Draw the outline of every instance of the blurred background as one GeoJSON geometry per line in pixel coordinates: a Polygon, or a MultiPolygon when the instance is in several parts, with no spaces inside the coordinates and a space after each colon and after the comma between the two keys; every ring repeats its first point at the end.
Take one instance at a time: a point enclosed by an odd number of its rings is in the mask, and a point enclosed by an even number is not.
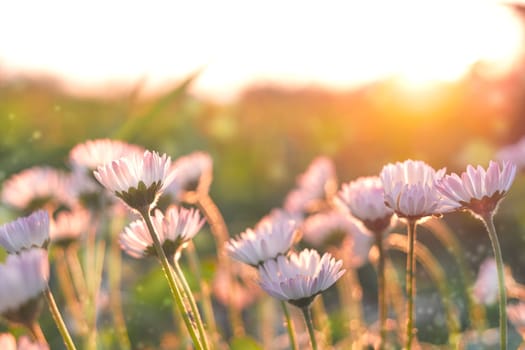
{"type": "MultiPolygon", "coordinates": [[[[450,171],[462,171],[468,163],[486,165],[501,146],[517,142],[525,133],[525,53],[524,48],[525,4],[490,1],[404,1],[330,2],[268,1],[257,3],[237,1],[162,1],[142,2],[106,1],[75,2],[58,0],[5,2],[0,5],[0,181],[32,165],[67,166],[67,154],[74,145],[95,138],[118,138],[178,157],[199,149],[210,153],[214,161],[214,179],[210,193],[222,211],[232,234],[240,233],[282,202],[298,176],[316,156],[325,155],[334,161],[341,184],[360,176],[378,174],[384,164],[409,158],[424,160],[436,168],[446,167],[450,171]]],[[[515,278],[525,283],[525,215],[525,180],[519,175],[496,220],[506,261],[511,267],[515,278]]],[[[492,253],[484,227],[467,215],[455,214],[445,218],[461,240],[475,274],[481,261],[492,253]]],[[[420,239],[430,246],[437,243],[423,232],[420,239]]],[[[492,324],[497,324],[495,307],[492,324]]]]}

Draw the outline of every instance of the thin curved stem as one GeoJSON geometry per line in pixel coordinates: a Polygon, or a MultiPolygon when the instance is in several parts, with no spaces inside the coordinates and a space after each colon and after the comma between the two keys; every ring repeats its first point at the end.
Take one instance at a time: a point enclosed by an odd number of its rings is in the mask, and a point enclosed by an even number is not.
{"type": "Polygon", "coordinates": [[[43,332],[40,326],[37,322],[33,322],[29,328],[30,331],[32,335],[37,342],[41,344],[48,344],[43,332]]]}
{"type": "Polygon", "coordinates": [[[284,315],[286,320],[286,324],[292,350],[298,350],[297,344],[295,336],[295,332],[292,320],[287,306],[285,302],[281,300],[281,304],[284,315]]]}
{"type": "Polygon", "coordinates": [[[44,291],[44,295],[48,303],[49,309],[51,313],[57,327],[63,339],[65,345],[68,350],[77,350],[70,335],[65,324],[51,291],[48,285],[44,291]]]}
{"type": "Polygon", "coordinates": [[[301,308],[309,334],[312,347],[313,350],[317,350],[318,348],[317,342],[316,340],[315,333],[313,325],[312,318],[310,310],[308,306],[301,308]]]}
{"type": "Polygon", "coordinates": [[[205,329],[197,306],[191,290],[186,280],[177,258],[176,257],[173,261],[175,276],[178,280],[182,288],[182,293],[183,297],[185,297],[189,304],[196,323],[197,327],[204,349],[209,349],[210,347],[205,329]]]}
{"type": "Polygon", "coordinates": [[[415,331],[413,326],[414,322],[414,310],[415,288],[416,288],[414,275],[416,267],[414,248],[416,240],[416,220],[408,219],[407,224],[407,232],[408,236],[407,253],[406,282],[407,304],[407,314],[406,321],[407,319],[406,332],[406,344],[405,349],[410,350],[411,349],[414,333],[415,331]]]}
{"type": "Polygon", "coordinates": [[[385,259],[383,245],[383,232],[376,232],[375,235],[376,244],[378,251],[377,277],[378,281],[378,317],[380,333],[380,342],[379,349],[383,350],[385,346],[386,336],[387,305],[386,300],[385,293],[385,259]]]}
{"type": "Polygon", "coordinates": [[[157,256],[160,261],[164,274],[167,280],[174,300],[185,323],[187,329],[193,341],[194,345],[197,349],[204,349],[198,336],[184,304],[181,292],[178,286],[172,269],[170,265],[159,240],[158,235],[152,223],[149,211],[149,207],[146,207],[139,210],[142,217],[143,217],[153,241],[157,256]]]}
{"type": "Polygon", "coordinates": [[[497,268],[498,278],[499,304],[499,313],[500,343],[500,349],[507,349],[507,333],[506,294],[504,271],[504,265],[498,238],[493,219],[493,213],[489,213],[482,217],[491,241],[497,268]]]}

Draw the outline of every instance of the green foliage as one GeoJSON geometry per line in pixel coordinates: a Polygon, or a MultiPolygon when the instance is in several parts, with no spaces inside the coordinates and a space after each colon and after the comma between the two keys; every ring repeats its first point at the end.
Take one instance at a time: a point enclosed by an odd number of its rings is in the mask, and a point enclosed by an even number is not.
{"type": "Polygon", "coordinates": [[[235,338],[232,340],[230,349],[233,350],[261,350],[263,349],[261,345],[254,340],[253,338],[249,337],[243,337],[241,338],[235,338]]]}

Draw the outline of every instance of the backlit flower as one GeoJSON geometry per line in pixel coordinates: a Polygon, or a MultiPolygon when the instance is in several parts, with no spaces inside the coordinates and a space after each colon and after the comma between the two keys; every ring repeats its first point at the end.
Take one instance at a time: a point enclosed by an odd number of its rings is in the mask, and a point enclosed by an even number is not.
{"type": "MultiPolygon", "coordinates": [[[[199,232],[203,225],[204,221],[197,210],[193,209],[188,209],[181,207],[172,206],[167,209],[165,216],[160,210],[156,210],[152,217],[152,221],[159,238],[159,240],[167,256],[174,256],[181,249],[199,232]]],[[[131,256],[137,258],[156,254],[153,241],[144,220],[137,220],[128,225],[120,235],[120,244],[122,249],[131,256]]]]}
{"type": "Polygon", "coordinates": [[[69,152],[69,158],[74,168],[86,169],[92,171],[97,169],[97,167],[110,163],[110,162],[133,154],[142,155],[146,151],[142,147],[117,140],[105,139],[97,139],[95,140],[89,140],[83,143],[77,145],[69,152]]]}
{"type": "Polygon", "coordinates": [[[175,198],[179,200],[187,200],[187,194],[190,193],[202,194],[204,195],[208,194],[212,180],[213,162],[209,154],[204,152],[194,152],[190,154],[179,158],[174,161],[171,167],[170,171],[175,171],[176,175],[171,183],[166,190],[166,193],[170,193],[175,198]]]}
{"type": "Polygon", "coordinates": [[[305,307],[309,305],[316,296],[334,284],[345,272],[342,268],[342,261],[336,261],[330,254],[326,253],[321,257],[317,251],[313,250],[303,250],[300,254],[292,253],[289,257],[280,256],[275,260],[268,260],[259,267],[259,274],[260,278],[259,283],[266,292],[279,300],[289,302],[299,307],[305,307]]]}
{"type": "Polygon", "coordinates": [[[337,180],[333,163],[328,157],[318,157],[312,161],[307,170],[297,178],[297,188],[291,191],[285,199],[284,207],[286,211],[293,213],[295,212],[304,213],[315,211],[322,207],[323,203],[334,195],[337,190],[337,180]]]}
{"type": "Polygon", "coordinates": [[[41,249],[32,249],[16,255],[8,255],[4,264],[0,264],[0,301],[0,315],[13,322],[21,323],[25,325],[30,324],[36,319],[40,309],[40,296],[46,287],[49,277],[49,264],[47,252],[41,249]]]}
{"type": "Polygon", "coordinates": [[[229,269],[219,267],[215,274],[212,286],[213,296],[224,305],[232,305],[236,310],[240,310],[244,309],[256,301],[260,296],[262,291],[256,283],[257,275],[256,271],[248,266],[232,259],[229,269]]]}
{"type": "Polygon", "coordinates": [[[22,217],[16,220],[0,226],[0,245],[4,247],[7,252],[11,254],[36,247],[46,247],[49,240],[49,217],[46,211],[39,210],[26,217],[22,217]]]}
{"type": "Polygon", "coordinates": [[[50,239],[53,244],[63,245],[67,245],[75,241],[79,240],[82,235],[86,233],[90,224],[90,217],[89,212],[81,208],[76,208],[70,211],[61,211],[57,214],[55,219],[51,220],[50,227],[50,239]]]}
{"type": "Polygon", "coordinates": [[[2,195],[2,201],[11,206],[17,208],[26,212],[30,212],[50,205],[53,210],[57,207],[63,204],[70,205],[72,201],[72,197],[68,194],[68,177],[65,173],[49,167],[40,167],[36,166],[25,170],[12,176],[3,184],[2,195]]]}
{"type": "Polygon", "coordinates": [[[2,333],[0,336],[0,349],[5,350],[49,350],[48,344],[36,343],[32,342],[27,336],[21,336],[18,341],[18,346],[15,338],[12,334],[6,333],[2,333]]]}
{"type": "Polygon", "coordinates": [[[385,204],[395,212],[400,217],[415,219],[419,219],[424,217],[449,211],[453,209],[452,203],[445,200],[435,186],[435,181],[443,176],[445,172],[444,168],[436,172],[434,169],[422,161],[407,160],[402,163],[389,164],[383,167],[380,177],[384,188],[384,196],[385,204]]]}
{"type": "Polygon", "coordinates": [[[248,229],[237,237],[229,240],[226,245],[226,249],[231,257],[254,267],[270,259],[275,259],[277,256],[286,254],[290,249],[294,241],[296,230],[294,221],[279,221],[263,220],[253,229],[248,229]]]}
{"type": "Polygon", "coordinates": [[[444,178],[437,182],[437,187],[440,192],[449,199],[454,202],[456,206],[464,209],[468,209],[475,214],[483,216],[495,212],[501,200],[508,191],[514,180],[516,173],[516,165],[506,161],[501,166],[497,163],[491,161],[487,170],[479,166],[475,168],[469,164],[466,171],[459,176],[455,174],[445,176],[444,178]]]}
{"type": "Polygon", "coordinates": [[[525,339],[525,303],[520,302],[520,303],[512,305],[507,305],[507,314],[508,318],[520,335],[525,339]]]}
{"type": "Polygon", "coordinates": [[[385,205],[384,192],[383,183],[379,177],[361,177],[347,184],[343,184],[341,190],[338,194],[339,203],[344,204],[348,209],[352,215],[363,222],[367,228],[374,232],[381,232],[391,225],[391,221],[393,213],[392,209],[385,205]]]}
{"type": "Polygon", "coordinates": [[[165,154],[161,156],[156,152],[145,151],[143,155],[133,154],[98,167],[94,174],[97,180],[105,187],[126,203],[130,207],[134,209],[141,210],[152,207],[156,202],[159,196],[172,179],[168,175],[171,162],[170,157],[165,154]]]}
{"type": "Polygon", "coordinates": [[[316,247],[320,247],[324,245],[332,245],[339,246],[344,239],[351,234],[352,231],[356,230],[356,222],[347,214],[342,213],[336,210],[332,210],[328,212],[324,212],[312,215],[306,219],[301,227],[304,241],[316,247]]]}

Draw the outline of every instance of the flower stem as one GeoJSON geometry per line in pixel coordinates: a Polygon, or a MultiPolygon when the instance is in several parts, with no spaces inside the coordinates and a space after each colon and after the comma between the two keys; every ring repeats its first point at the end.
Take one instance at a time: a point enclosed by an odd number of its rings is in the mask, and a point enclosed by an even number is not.
{"type": "Polygon", "coordinates": [[[499,310],[500,342],[500,349],[507,349],[507,334],[506,295],[504,272],[504,266],[500,247],[493,219],[493,213],[488,213],[482,217],[489,235],[491,241],[497,268],[498,278],[499,304],[499,310]]]}
{"type": "Polygon", "coordinates": [[[297,343],[295,337],[295,332],[292,320],[287,306],[285,302],[281,300],[281,304],[286,321],[286,323],[288,334],[290,339],[290,343],[292,350],[298,350],[297,343]]]}
{"type": "Polygon", "coordinates": [[[180,267],[178,263],[178,259],[176,257],[173,261],[175,276],[179,283],[182,288],[182,293],[183,297],[185,297],[189,304],[195,321],[197,323],[197,327],[202,343],[204,349],[208,349],[210,348],[205,329],[197,306],[191,290],[180,267]]]}
{"type": "Polygon", "coordinates": [[[383,234],[380,230],[380,232],[375,232],[375,236],[376,244],[378,251],[377,280],[378,278],[378,316],[380,335],[380,340],[379,349],[382,350],[385,348],[386,336],[387,307],[385,293],[385,261],[383,239],[383,234]]]}
{"type": "Polygon", "coordinates": [[[314,329],[310,310],[308,306],[306,306],[301,308],[307,327],[312,347],[313,350],[317,350],[318,348],[314,329]]]}
{"type": "Polygon", "coordinates": [[[49,309],[52,315],[58,329],[68,350],[77,350],[70,335],[64,322],[51,291],[48,285],[44,291],[44,295],[48,303],[49,309]]]}
{"type": "Polygon", "coordinates": [[[37,322],[33,322],[30,326],[29,329],[32,335],[37,342],[41,344],[48,344],[46,339],[40,326],[37,322]]]}
{"type": "Polygon", "coordinates": [[[414,248],[416,240],[416,220],[408,219],[407,226],[408,242],[407,247],[406,287],[407,299],[407,307],[406,344],[405,349],[409,350],[411,349],[414,332],[413,323],[414,325],[414,313],[415,285],[415,280],[414,275],[416,267],[414,248]]]}
{"type": "Polygon", "coordinates": [[[189,317],[189,314],[185,307],[181,292],[178,287],[173,272],[159,240],[158,235],[152,223],[149,211],[149,207],[139,209],[139,212],[144,219],[153,241],[157,256],[160,261],[165,276],[168,282],[169,287],[175,302],[181,314],[187,329],[197,350],[204,349],[194,327],[192,322],[189,317]]]}

